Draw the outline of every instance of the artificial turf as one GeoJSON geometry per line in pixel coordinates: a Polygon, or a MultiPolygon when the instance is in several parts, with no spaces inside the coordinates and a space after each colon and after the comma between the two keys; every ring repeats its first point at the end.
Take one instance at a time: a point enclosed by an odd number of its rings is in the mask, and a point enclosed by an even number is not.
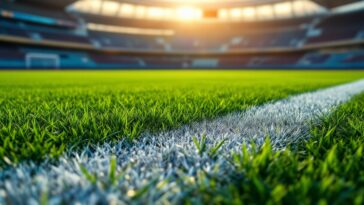
{"type": "Polygon", "coordinates": [[[40,161],[48,157],[56,157],[68,150],[74,150],[86,145],[93,145],[107,141],[112,142],[122,139],[135,140],[143,132],[156,132],[176,128],[191,122],[214,117],[273,100],[284,98],[290,95],[355,80],[364,77],[364,72],[343,71],[333,72],[305,71],[155,71],[89,72],[0,72],[0,167],[10,163],[17,163],[24,160],[40,161]]]}

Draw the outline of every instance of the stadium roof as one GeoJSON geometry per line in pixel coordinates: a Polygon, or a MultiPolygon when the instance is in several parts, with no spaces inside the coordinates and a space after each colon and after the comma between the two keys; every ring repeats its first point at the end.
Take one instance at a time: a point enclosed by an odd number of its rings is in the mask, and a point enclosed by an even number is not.
{"type": "MultiPolygon", "coordinates": [[[[284,0],[115,0],[118,1],[132,3],[140,4],[153,5],[163,5],[167,6],[173,4],[181,4],[198,5],[209,6],[214,5],[215,7],[223,5],[233,6],[250,5],[264,4],[271,3],[280,2],[284,0]]],[[[324,7],[329,8],[329,9],[347,4],[358,2],[363,0],[310,0],[317,3],[324,7]]]]}
{"type": "MultiPolygon", "coordinates": [[[[126,2],[138,4],[151,4],[155,5],[160,4],[164,4],[169,3],[167,4],[176,3],[184,3],[182,4],[190,3],[194,2],[195,5],[197,1],[198,2],[204,4],[213,4],[210,2],[223,2],[220,4],[258,4],[270,2],[274,2],[283,1],[281,0],[198,0],[200,1],[194,0],[113,0],[115,1],[126,2]]],[[[46,0],[16,0],[14,1],[21,2],[25,2],[29,3],[42,4],[50,6],[59,7],[65,7],[77,1],[78,0],[58,0],[54,1],[46,0]]],[[[364,0],[311,0],[327,8],[332,8],[340,6],[347,4],[352,3],[363,1],[364,0]]]]}
{"type": "MultiPolygon", "coordinates": [[[[223,22],[238,21],[261,21],[279,19],[285,19],[310,16],[327,13],[327,9],[309,0],[261,0],[259,4],[248,4],[248,2],[253,2],[248,0],[235,0],[231,1],[217,0],[201,0],[200,3],[210,1],[221,2],[222,6],[216,6],[217,3],[211,4],[207,6],[197,5],[194,3],[188,4],[189,0],[185,0],[181,4],[182,0],[175,0],[170,6],[166,6],[155,3],[155,5],[149,2],[158,1],[170,2],[170,0],[148,0],[149,4],[137,3],[130,3],[130,0],[117,1],[113,0],[82,0],[77,2],[70,7],[70,11],[78,13],[93,14],[104,16],[153,20],[158,20],[203,21],[214,22],[219,21],[223,22]],[[235,6],[231,6],[230,2],[241,2],[235,6]],[[247,4],[242,4],[243,2],[247,2],[247,4]]],[[[144,0],[140,0],[137,2],[144,2],[144,0]]]]}
{"type": "Polygon", "coordinates": [[[359,2],[364,1],[362,0],[312,0],[319,4],[326,7],[327,8],[336,8],[334,7],[342,6],[347,4],[359,2]]]}
{"type": "Polygon", "coordinates": [[[14,0],[14,2],[24,3],[28,3],[36,5],[43,5],[51,7],[62,8],[64,8],[77,1],[77,0],[43,0],[14,0]]]}

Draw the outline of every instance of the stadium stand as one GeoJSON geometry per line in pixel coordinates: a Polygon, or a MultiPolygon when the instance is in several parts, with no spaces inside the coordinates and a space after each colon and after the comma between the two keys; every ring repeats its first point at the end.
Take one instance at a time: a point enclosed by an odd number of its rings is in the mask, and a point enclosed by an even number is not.
{"type": "Polygon", "coordinates": [[[325,19],[319,24],[314,28],[319,31],[320,35],[310,38],[307,43],[310,44],[339,41],[349,40],[353,40],[357,38],[361,38],[359,34],[364,31],[364,23],[358,19],[364,19],[364,14],[361,10],[360,12],[356,12],[342,15],[337,15],[331,16],[325,19]]]}
{"type": "Polygon", "coordinates": [[[348,56],[348,57],[343,60],[344,63],[359,63],[364,61],[364,55],[362,52],[361,54],[348,56]]]}
{"type": "Polygon", "coordinates": [[[74,2],[62,3],[51,6],[44,1],[39,0],[32,4],[32,0],[26,1],[8,1],[0,3],[0,40],[2,44],[0,48],[0,68],[70,68],[144,68],[148,69],[159,68],[225,68],[230,69],[253,68],[364,68],[364,55],[361,47],[364,43],[364,23],[357,19],[364,19],[364,10],[357,10],[345,12],[335,12],[335,8],[347,3],[325,5],[321,0],[317,2],[327,7],[327,12],[292,18],[274,19],[254,21],[203,21],[181,22],[171,20],[149,19],[141,19],[129,17],[117,17],[77,11],[71,11],[64,6],[74,2]]]}

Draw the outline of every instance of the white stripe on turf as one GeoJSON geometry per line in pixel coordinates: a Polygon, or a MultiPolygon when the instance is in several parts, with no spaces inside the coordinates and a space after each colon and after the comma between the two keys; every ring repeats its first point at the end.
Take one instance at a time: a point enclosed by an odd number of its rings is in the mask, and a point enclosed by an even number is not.
{"type": "Polygon", "coordinates": [[[114,146],[106,144],[93,149],[88,148],[79,154],[68,154],[60,159],[57,164],[45,162],[38,166],[31,163],[25,163],[0,173],[0,204],[37,204],[43,196],[48,195],[48,204],[72,204],[77,202],[82,204],[109,203],[155,203],[170,202],[175,203],[181,199],[188,183],[193,179],[200,170],[224,178],[233,167],[226,160],[232,151],[239,151],[244,143],[248,144],[252,141],[259,146],[263,144],[266,136],[270,136],[271,141],[275,149],[279,149],[309,137],[309,120],[317,121],[319,117],[327,114],[338,105],[349,100],[354,95],[364,91],[364,80],[348,84],[291,97],[284,100],[252,108],[244,112],[240,112],[228,115],[212,121],[206,121],[183,127],[177,130],[154,135],[144,134],[139,141],[132,145],[122,142],[114,146]],[[200,138],[204,133],[207,137],[206,143],[209,148],[225,139],[226,141],[219,151],[219,155],[214,160],[206,154],[199,155],[192,139],[194,135],[200,138]],[[122,177],[117,179],[117,183],[112,184],[109,174],[110,162],[113,155],[117,156],[117,173],[123,173],[122,177]],[[92,181],[82,170],[80,163],[98,178],[96,186],[92,181]],[[148,187],[148,184],[154,187],[135,200],[135,190],[148,187]]]}

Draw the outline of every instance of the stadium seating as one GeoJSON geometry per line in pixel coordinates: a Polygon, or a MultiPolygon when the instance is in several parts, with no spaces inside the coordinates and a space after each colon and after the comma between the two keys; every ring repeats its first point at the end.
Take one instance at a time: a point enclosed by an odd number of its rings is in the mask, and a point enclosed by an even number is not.
{"type": "Polygon", "coordinates": [[[314,18],[315,17],[300,18],[288,20],[264,21],[252,23],[246,22],[234,22],[220,23],[216,25],[197,23],[187,27],[180,24],[147,20],[125,19],[118,21],[110,17],[101,17],[93,15],[84,15],[84,21],[117,26],[153,29],[170,29],[174,31],[174,35],[151,35],[118,33],[106,31],[96,31],[89,29],[81,29],[86,25],[81,25],[74,17],[62,12],[52,12],[23,5],[14,7],[7,5],[1,8],[14,13],[13,17],[0,15],[0,39],[7,45],[0,47],[0,67],[29,67],[25,57],[30,53],[43,54],[49,52],[59,56],[61,68],[84,67],[95,68],[99,67],[112,68],[171,68],[200,67],[205,67],[193,61],[200,58],[193,54],[206,54],[211,61],[206,64],[206,68],[212,66],[224,68],[259,67],[301,67],[305,68],[311,66],[320,67],[343,67],[348,66],[359,67],[364,65],[364,55],[358,51],[358,48],[348,46],[345,51],[320,52],[322,46],[336,47],[343,42],[349,43],[353,42],[364,41],[364,23],[357,19],[364,19],[364,12],[347,13],[314,18]],[[133,51],[133,56],[123,54],[133,51]],[[70,50],[71,45],[79,51],[70,50]],[[23,19],[29,15],[32,20],[23,19]],[[25,45],[21,42],[27,40],[25,45]],[[47,43],[52,43],[49,47],[47,43]],[[151,51],[154,55],[149,55],[151,51]]]}
{"type": "Polygon", "coordinates": [[[113,48],[136,50],[140,49],[141,50],[164,50],[163,46],[162,45],[157,43],[157,38],[154,36],[149,36],[137,35],[139,36],[121,34],[106,32],[98,32],[90,31],[89,33],[89,37],[93,43],[97,42],[101,47],[106,48],[113,48]]]}
{"type": "Polygon", "coordinates": [[[343,60],[344,63],[359,63],[364,62],[364,54],[359,54],[361,55],[356,55],[350,56],[343,60]]]}
{"type": "MultiPolygon", "coordinates": [[[[322,30],[321,35],[310,38],[306,36],[307,29],[298,27],[297,25],[309,24],[312,19],[308,19],[300,20],[294,24],[290,21],[278,24],[270,29],[265,28],[263,23],[255,25],[254,30],[242,30],[241,28],[248,27],[250,24],[235,25],[231,29],[228,25],[220,26],[222,30],[228,30],[227,32],[221,33],[216,33],[216,28],[211,29],[207,27],[206,30],[209,34],[208,36],[194,33],[189,33],[177,28],[177,33],[172,37],[140,35],[131,35],[115,33],[89,31],[87,35],[80,35],[71,29],[61,29],[54,26],[43,26],[33,23],[2,19],[0,22],[1,26],[1,34],[5,34],[23,37],[31,37],[34,33],[38,34],[40,39],[65,42],[88,44],[92,43],[102,48],[118,48],[124,50],[148,50],[161,51],[165,50],[174,51],[218,51],[229,50],[234,51],[254,48],[254,49],[298,47],[307,39],[307,44],[320,43],[326,41],[333,41],[343,39],[350,39],[355,38],[361,27],[360,23],[344,30],[332,33],[330,29],[330,24],[324,22],[331,20],[327,19],[316,28],[322,30]],[[162,38],[162,42],[157,40],[162,38]]],[[[345,21],[343,21],[342,25],[345,25],[345,21]]]]}
{"type": "Polygon", "coordinates": [[[120,67],[121,64],[124,67],[129,67],[135,68],[140,67],[140,63],[137,58],[131,57],[116,56],[112,55],[98,54],[90,54],[90,59],[91,59],[97,64],[102,65],[106,67],[111,67],[115,66],[115,68],[120,67]]]}
{"type": "Polygon", "coordinates": [[[308,54],[302,58],[301,57],[300,64],[311,65],[318,65],[323,64],[329,59],[331,55],[326,53],[325,54],[317,53],[312,53],[308,54]]]}
{"type": "Polygon", "coordinates": [[[0,45],[0,68],[5,68],[9,69],[14,68],[24,68],[25,66],[25,54],[20,51],[17,47],[9,45],[9,46],[1,44],[0,45]]]}
{"type": "Polygon", "coordinates": [[[40,17],[44,17],[56,19],[69,22],[74,24],[77,25],[77,19],[66,12],[61,10],[56,10],[56,11],[50,8],[46,9],[42,7],[38,7],[32,3],[18,2],[15,4],[11,3],[11,1],[1,1],[0,4],[1,2],[0,8],[5,10],[23,14],[28,14],[35,15],[40,17]]]}
{"type": "Polygon", "coordinates": [[[356,12],[352,13],[343,15],[331,16],[325,19],[319,24],[315,28],[321,32],[321,34],[315,37],[309,38],[307,44],[323,43],[339,41],[350,40],[356,39],[361,31],[364,31],[364,22],[360,20],[364,18],[364,12],[356,12]]]}

